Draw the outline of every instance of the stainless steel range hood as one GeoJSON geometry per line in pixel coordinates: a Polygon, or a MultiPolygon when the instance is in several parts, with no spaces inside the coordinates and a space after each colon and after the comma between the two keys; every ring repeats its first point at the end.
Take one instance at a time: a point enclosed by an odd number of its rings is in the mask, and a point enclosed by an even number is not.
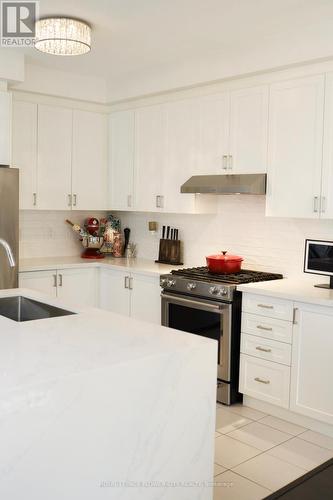
{"type": "Polygon", "coordinates": [[[199,175],[193,176],[184,183],[181,187],[181,193],[191,193],[214,194],[235,194],[258,195],[262,195],[266,194],[266,174],[232,174],[230,175],[199,175]]]}

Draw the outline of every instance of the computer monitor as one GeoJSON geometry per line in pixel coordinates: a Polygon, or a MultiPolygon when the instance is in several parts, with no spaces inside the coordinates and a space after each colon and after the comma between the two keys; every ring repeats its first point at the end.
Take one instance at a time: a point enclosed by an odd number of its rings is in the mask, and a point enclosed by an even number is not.
{"type": "Polygon", "coordinates": [[[305,241],[305,245],[304,272],[314,274],[329,276],[330,278],[330,284],[325,284],[315,285],[316,287],[325,288],[329,288],[333,289],[333,241],[312,240],[308,239],[305,241]]]}

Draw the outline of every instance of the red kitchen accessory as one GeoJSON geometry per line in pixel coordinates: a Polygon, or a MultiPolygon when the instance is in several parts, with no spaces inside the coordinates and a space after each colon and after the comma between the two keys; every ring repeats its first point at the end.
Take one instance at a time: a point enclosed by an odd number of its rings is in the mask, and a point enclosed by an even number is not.
{"type": "Polygon", "coordinates": [[[242,257],[233,255],[227,255],[227,251],[222,251],[220,254],[208,256],[206,258],[207,265],[210,272],[217,274],[227,274],[240,272],[243,259],[242,257]]]}
{"type": "Polygon", "coordinates": [[[87,218],[85,222],[85,227],[88,232],[91,236],[98,236],[99,229],[100,223],[99,225],[99,221],[97,218],[91,217],[92,218],[87,218]]]}

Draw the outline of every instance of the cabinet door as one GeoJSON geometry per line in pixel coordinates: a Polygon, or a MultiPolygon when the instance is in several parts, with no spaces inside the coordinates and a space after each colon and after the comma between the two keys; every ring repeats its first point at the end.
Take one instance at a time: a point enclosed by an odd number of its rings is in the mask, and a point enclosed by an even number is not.
{"type": "Polygon", "coordinates": [[[38,208],[45,209],[67,210],[71,205],[70,201],[71,187],[71,162],[72,140],[72,110],[61,107],[40,105],[38,107],[38,157],[37,161],[38,169],[37,181],[38,203],[38,208]]]}
{"type": "Polygon", "coordinates": [[[134,111],[125,111],[112,114],[109,119],[109,146],[110,144],[109,159],[110,199],[110,206],[112,209],[125,210],[131,209],[133,205],[133,186],[134,164],[134,111]]]}
{"type": "Polygon", "coordinates": [[[227,173],[229,148],[229,127],[230,105],[230,97],[229,93],[224,93],[216,95],[201,98],[198,104],[199,112],[198,122],[199,121],[200,132],[198,158],[196,169],[196,173],[200,175],[209,174],[220,174],[227,173]]]}
{"type": "Polygon", "coordinates": [[[117,313],[128,316],[130,315],[130,302],[129,273],[125,271],[120,271],[112,269],[100,269],[100,283],[99,306],[100,308],[117,313]]]}
{"type": "Polygon", "coordinates": [[[333,219],[333,73],[326,74],[325,101],[325,109],[324,132],[323,164],[322,177],[322,184],[321,213],[321,217],[324,218],[333,219]]]}
{"type": "Polygon", "coordinates": [[[230,127],[229,160],[228,165],[230,173],[241,174],[263,173],[267,171],[267,151],[268,129],[268,86],[261,86],[252,88],[239,90],[231,92],[230,97],[230,127]]]}
{"type": "Polygon", "coordinates": [[[142,275],[134,273],[132,273],[130,282],[131,292],[131,317],[142,320],[143,320],[161,325],[161,305],[160,290],[159,277],[142,275]]]}
{"type": "Polygon", "coordinates": [[[162,186],[166,152],[166,128],[165,111],[163,106],[149,106],[135,111],[135,163],[134,174],[135,182],[134,187],[135,205],[135,209],[139,211],[160,211],[163,207],[162,190],[162,186]]]}
{"type": "Polygon", "coordinates": [[[324,75],[318,75],[305,78],[301,78],[271,85],[270,92],[269,133],[268,162],[268,170],[267,215],[293,217],[319,218],[319,203],[321,183],[323,133],[324,91],[324,75]]]}
{"type": "Polygon", "coordinates": [[[104,114],[78,110],[73,110],[73,140],[72,177],[73,209],[78,210],[107,210],[108,196],[108,117],[104,114]]]}
{"type": "Polygon", "coordinates": [[[19,288],[25,288],[30,289],[47,294],[56,298],[57,292],[56,270],[46,270],[48,271],[43,271],[23,272],[19,273],[19,288]]]}
{"type": "Polygon", "coordinates": [[[11,93],[1,91],[0,94],[0,165],[11,165],[11,121],[12,115],[11,117],[12,102],[11,93]]]}
{"type": "Polygon", "coordinates": [[[36,208],[38,202],[37,193],[37,104],[20,101],[13,102],[12,150],[12,166],[20,169],[20,209],[32,209],[36,208]]]}
{"type": "Polygon", "coordinates": [[[291,385],[291,392],[290,409],[296,412],[333,425],[333,392],[332,388],[333,370],[332,360],[333,344],[333,313],[332,308],[316,306],[305,304],[296,304],[296,323],[293,330],[291,385]]]}
{"type": "Polygon", "coordinates": [[[97,304],[97,280],[96,269],[91,268],[89,269],[83,269],[66,269],[57,271],[57,295],[61,300],[76,304],[81,307],[95,307],[97,304]]]}
{"type": "Polygon", "coordinates": [[[173,102],[166,105],[167,115],[167,158],[166,169],[163,178],[164,212],[193,213],[195,210],[195,195],[191,194],[182,194],[180,191],[181,185],[193,175],[197,174],[200,130],[198,116],[198,100],[195,99],[173,102]]]}

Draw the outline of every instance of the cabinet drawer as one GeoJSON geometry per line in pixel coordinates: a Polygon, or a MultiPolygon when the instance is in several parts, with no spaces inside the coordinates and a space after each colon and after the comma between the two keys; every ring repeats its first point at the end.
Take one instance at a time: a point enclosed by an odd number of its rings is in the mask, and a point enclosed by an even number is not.
{"type": "Polygon", "coordinates": [[[291,345],[284,343],[276,341],[242,333],[241,342],[241,352],[246,354],[270,361],[279,363],[290,366],[291,362],[291,345]]]}
{"type": "Polygon", "coordinates": [[[284,365],[261,359],[243,354],[240,355],[240,372],[239,391],[244,394],[285,408],[289,408],[290,371],[290,367],[284,365]]]}
{"type": "Polygon", "coordinates": [[[248,334],[254,335],[261,337],[291,344],[292,342],[292,322],[273,318],[264,317],[260,315],[243,312],[242,315],[242,332],[248,334]]]}
{"type": "Polygon", "coordinates": [[[257,295],[244,293],[243,296],[243,301],[242,310],[245,312],[256,314],[267,317],[280,319],[290,321],[292,321],[293,317],[293,304],[291,301],[269,297],[262,295],[257,295]]]}

